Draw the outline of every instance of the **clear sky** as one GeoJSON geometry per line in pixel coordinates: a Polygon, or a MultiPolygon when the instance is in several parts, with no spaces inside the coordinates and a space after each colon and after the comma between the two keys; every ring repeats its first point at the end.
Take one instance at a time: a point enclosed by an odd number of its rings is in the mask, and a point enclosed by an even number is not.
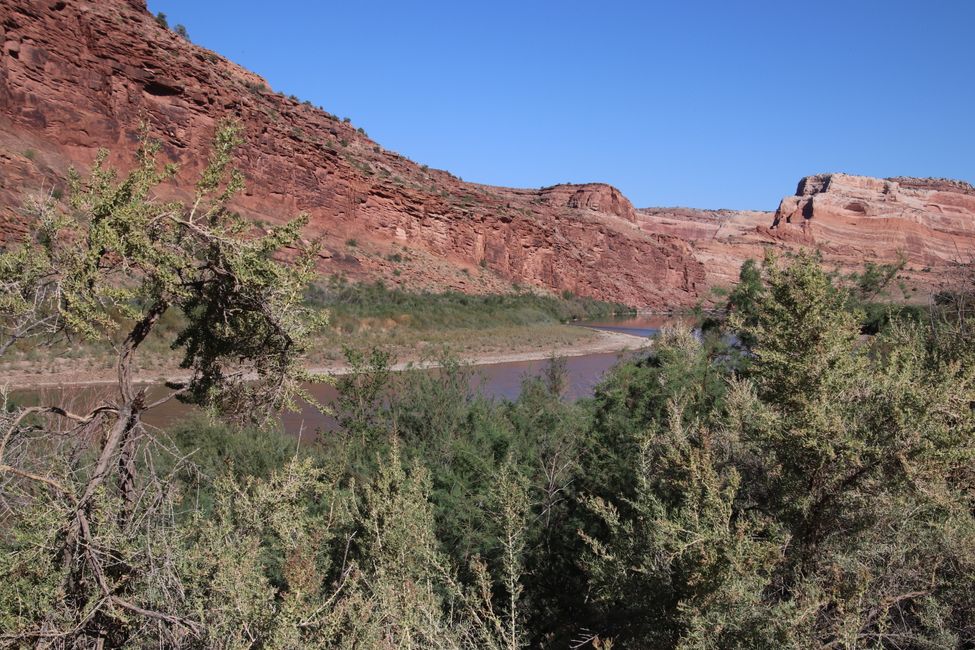
{"type": "Polygon", "coordinates": [[[308,100],[363,127],[376,141],[421,163],[448,170],[470,181],[533,188],[563,182],[605,181],[617,186],[638,206],[680,206],[773,209],[804,175],[833,171],[879,176],[908,175],[975,179],[975,33],[975,0],[822,0],[808,3],[785,0],[642,1],[508,0],[343,1],[149,0],[150,9],[186,26],[191,39],[266,77],[273,89],[308,100]]]}

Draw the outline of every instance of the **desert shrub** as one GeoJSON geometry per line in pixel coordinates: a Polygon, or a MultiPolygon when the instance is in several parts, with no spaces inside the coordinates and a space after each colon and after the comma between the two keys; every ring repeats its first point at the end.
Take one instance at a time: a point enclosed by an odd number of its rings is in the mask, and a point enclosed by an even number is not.
{"type": "Polygon", "coordinates": [[[688,419],[686,405],[695,402],[681,391],[670,396],[667,410],[653,413],[645,427],[618,427],[631,433],[630,451],[609,466],[619,477],[606,490],[598,480],[584,502],[594,516],[582,530],[587,547],[586,583],[596,590],[589,628],[631,647],[858,647],[866,645],[954,646],[971,637],[967,627],[973,617],[968,561],[958,562],[975,540],[970,514],[971,484],[956,479],[974,450],[972,404],[975,376],[967,363],[972,347],[955,322],[943,321],[924,326],[898,319],[867,345],[860,340],[861,314],[812,257],[802,255],[786,266],[767,258],[747,323],[743,314],[735,320],[752,342],[750,362],[726,376],[723,399],[688,419]],[[933,576],[922,567],[940,567],[933,576]]]}
{"type": "Polygon", "coordinates": [[[407,317],[411,327],[477,328],[494,323],[526,325],[603,315],[621,307],[572,295],[411,293],[376,284],[321,283],[310,286],[313,252],[305,249],[292,266],[276,262],[278,249],[298,244],[300,222],[256,232],[225,206],[241,178],[229,169],[236,131],[221,129],[198,188],[205,218],[180,203],[158,203],[150,189],[173,172],[155,165],[155,147],[146,140],[133,173],[120,179],[100,162],[89,179],[72,178],[68,209],[44,204],[29,240],[0,254],[0,331],[4,352],[17,340],[85,336],[118,351],[118,396],[81,414],[57,405],[24,406],[5,399],[0,419],[0,639],[14,647],[56,642],[67,647],[385,647],[875,648],[972,647],[975,637],[975,342],[962,293],[922,313],[889,313],[872,337],[862,336],[871,300],[890,269],[874,269],[856,282],[830,274],[810,255],[743,266],[729,319],[704,331],[668,330],[649,349],[619,362],[587,400],[565,401],[565,363],[554,357],[539,377],[526,377],[516,400],[490,400],[476,389],[473,369],[444,354],[434,370],[392,372],[393,358],[383,350],[345,350],[351,372],[336,380],[335,428],[300,446],[273,425],[273,413],[310,396],[301,382],[312,377],[298,362],[324,306],[342,319],[407,317]],[[133,359],[155,337],[182,351],[190,382],[166,386],[167,395],[203,406],[207,411],[162,433],[142,423],[142,413],[158,404],[131,379],[133,359]]]}
{"type": "Polygon", "coordinates": [[[441,328],[477,328],[492,325],[527,325],[539,323],[554,323],[603,318],[613,315],[634,313],[632,308],[622,304],[605,302],[586,297],[573,296],[569,299],[525,292],[509,294],[471,295],[458,292],[424,292],[416,293],[388,287],[381,282],[352,284],[333,277],[328,283],[317,283],[305,294],[309,305],[328,309],[336,326],[354,328],[354,324],[365,318],[386,318],[406,320],[409,327],[416,329],[441,328]]]}
{"type": "Polygon", "coordinates": [[[178,576],[178,557],[155,550],[179,547],[175,515],[180,496],[174,487],[182,459],[176,459],[165,476],[145,471],[143,460],[166,448],[166,441],[143,423],[143,414],[158,405],[134,380],[133,371],[143,345],[170,311],[183,316],[169,344],[182,353],[189,380],[167,387],[168,395],[234,418],[263,418],[307,395],[303,383],[325,379],[305,371],[298,363],[307,336],[325,323],[301,304],[300,293],[308,278],[310,252],[298,243],[302,217],[261,236],[247,236],[248,228],[226,205],[243,181],[230,163],[237,140],[237,126],[225,123],[217,131],[210,159],[200,177],[193,206],[157,201],[152,188],[175,174],[175,167],[157,163],[158,146],[144,131],[135,166],[124,178],[106,166],[107,152],[100,152],[88,178],[71,173],[68,207],[50,201],[36,206],[36,226],[24,241],[0,252],[0,352],[19,341],[87,340],[113,348],[116,358],[118,397],[83,413],[72,413],[59,403],[22,407],[5,402],[0,422],[0,485],[4,499],[18,506],[4,516],[2,581],[14,588],[0,591],[4,635],[16,645],[56,636],[74,646],[138,644],[150,637],[176,644],[201,633],[201,623],[169,589],[178,576]],[[274,259],[277,249],[295,244],[301,249],[295,263],[285,266],[274,259]],[[24,561],[38,570],[24,573],[24,561]]]}

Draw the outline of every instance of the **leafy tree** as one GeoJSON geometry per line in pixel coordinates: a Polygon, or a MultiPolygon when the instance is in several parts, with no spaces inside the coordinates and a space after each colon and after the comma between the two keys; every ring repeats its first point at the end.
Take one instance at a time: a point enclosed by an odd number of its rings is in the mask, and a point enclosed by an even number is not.
{"type": "Polygon", "coordinates": [[[717,441],[708,429],[685,425],[679,407],[672,402],[665,421],[642,436],[633,479],[633,496],[622,498],[586,497],[586,505],[596,518],[588,531],[579,531],[589,548],[583,560],[596,610],[597,636],[623,642],[626,647],[774,647],[789,634],[782,624],[768,626],[768,620],[760,616],[761,594],[778,554],[778,536],[762,529],[751,517],[743,517],[735,508],[740,481],[737,471],[722,460],[717,441]]]}
{"type": "MultiPolygon", "coordinates": [[[[859,314],[844,308],[845,298],[811,257],[801,256],[783,270],[772,260],[765,265],[766,296],[760,303],[755,325],[747,329],[756,341],[749,381],[738,386],[728,401],[732,430],[746,448],[739,463],[750,489],[741,497],[743,506],[763,513],[785,529],[788,537],[768,592],[770,607],[790,603],[808,613],[791,624],[798,646],[820,645],[953,644],[965,628],[949,620],[971,620],[971,607],[952,589],[967,582],[967,571],[955,558],[973,543],[968,505],[972,495],[965,468],[974,450],[971,402],[975,392],[971,367],[944,353],[936,339],[912,324],[901,324],[869,345],[859,340],[859,314]],[[927,574],[922,567],[945,567],[927,574]]],[[[952,347],[970,350],[971,346],[956,338],[952,347]]]]}
{"type": "MultiPolygon", "coordinates": [[[[9,637],[24,642],[58,638],[81,644],[120,643],[145,631],[146,621],[184,632],[197,632],[200,622],[169,613],[171,568],[152,549],[170,544],[166,520],[174,505],[166,484],[139,475],[139,456],[159,443],[143,422],[145,412],[173,397],[238,416],[263,417],[309,397],[301,383],[324,379],[304,371],[299,362],[309,335],[325,322],[302,304],[302,290],[313,273],[313,250],[302,246],[298,236],[305,217],[259,234],[227,207],[243,177],[231,167],[232,150],[238,142],[237,128],[229,123],[218,128],[210,158],[190,203],[159,201],[152,189],[175,174],[174,166],[159,167],[157,149],[145,130],[134,169],[122,178],[104,165],[108,154],[101,151],[87,180],[72,174],[69,210],[52,203],[42,204],[31,237],[21,245],[0,254],[0,328],[9,344],[80,338],[110,343],[116,348],[117,395],[87,412],[73,413],[56,404],[5,411],[0,429],[0,487],[6,497],[22,505],[9,523],[16,548],[32,556],[34,567],[46,567],[28,591],[35,595],[23,600],[18,589],[3,591],[2,610],[18,614],[4,625],[9,637]],[[181,311],[186,324],[172,345],[182,353],[189,380],[156,400],[136,383],[138,351],[169,310],[181,311]],[[301,251],[291,264],[278,261],[281,249],[294,246],[301,251]]],[[[18,559],[1,567],[4,582],[23,568],[18,559]]]]}
{"type": "MultiPolygon", "coordinates": [[[[760,268],[754,259],[746,259],[739,272],[739,281],[728,297],[727,303],[728,309],[741,319],[741,324],[753,325],[756,317],[757,304],[761,297],[764,290],[760,268]]],[[[753,343],[748,337],[748,333],[739,331],[738,335],[743,337],[743,342],[749,345],[753,343]]]]}
{"type": "MultiPolygon", "coordinates": [[[[860,340],[858,313],[813,256],[801,255],[786,266],[768,256],[750,323],[739,313],[732,321],[753,339],[753,359],[744,371],[723,374],[728,387],[721,401],[705,408],[701,417],[689,420],[680,405],[694,402],[692,396],[673,395],[667,412],[653,411],[641,422],[616,419],[617,434],[603,447],[616,453],[606,470],[586,459],[588,493],[583,501],[592,517],[579,518],[587,548],[582,567],[592,608],[583,619],[589,635],[634,647],[720,648],[725,647],[968,647],[973,627],[971,550],[975,544],[971,462],[975,449],[973,344],[957,321],[934,321],[926,327],[899,321],[871,341],[860,340]]],[[[678,358],[693,357],[687,347],[678,358]]]]}
{"type": "Polygon", "coordinates": [[[591,434],[587,442],[591,446],[586,452],[593,480],[586,489],[595,494],[628,494],[633,485],[632,478],[641,438],[648,427],[663,421],[668,414],[672,403],[679,403],[681,415],[689,421],[702,421],[719,412],[726,384],[727,371],[723,350],[703,344],[687,329],[663,331],[656,340],[652,352],[644,358],[619,366],[596,390],[591,434]]]}
{"type": "Polygon", "coordinates": [[[907,259],[902,250],[898,251],[897,260],[892,263],[878,264],[872,261],[865,262],[863,273],[853,275],[849,278],[853,281],[857,297],[861,302],[868,302],[875,299],[888,287],[890,283],[905,266],[907,259]]]}

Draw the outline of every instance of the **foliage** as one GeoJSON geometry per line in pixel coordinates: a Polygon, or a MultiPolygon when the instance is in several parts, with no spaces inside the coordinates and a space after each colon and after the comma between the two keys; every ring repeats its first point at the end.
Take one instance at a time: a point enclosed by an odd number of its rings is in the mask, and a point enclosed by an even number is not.
{"type": "Polygon", "coordinates": [[[334,278],[329,284],[315,284],[305,296],[309,304],[327,308],[332,315],[333,322],[341,329],[352,328],[364,319],[371,318],[393,319],[415,329],[444,328],[481,328],[491,325],[524,325],[604,318],[616,314],[632,313],[632,307],[573,295],[558,297],[531,293],[493,294],[478,296],[455,292],[430,293],[426,292],[414,293],[388,287],[381,282],[353,284],[334,278]]]}
{"type": "Polygon", "coordinates": [[[563,400],[566,363],[554,357],[539,376],[525,378],[517,400],[491,400],[478,393],[475,370],[443,355],[434,370],[393,371],[387,351],[346,349],[351,372],[336,380],[335,429],[302,446],[265,423],[246,426],[219,413],[273,412],[302,397],[300,356],[322,305],[346,317],[409,315],[419,328],[435,321],[460,328],[493,319],[544,323],[608,307],[572,297],[413,295],[376,285],[304,287],[313,272],[306,254],[283,265],[276,252],[297,243],[297,224],[256,234],[225,208],[236,181],[227,168],[234,133],[222,131],[194,205],[160,204],[150,189],[166,176],[145,147],[137,170],[120,182],[97,164],[91,180],[73,183],[71,212],[44,205],[33,239],[0,255],[2,330],[7,340],[90,337],[119,345],[118,397],[79,415],[56,405],[25,408],[5,403],[0,440],[0,645],[65,647],[442,648],[881,648],[972,647],[975,638],[975,338],[961,296],[915,319],[892,312],[874,336],[863,336],[864,308],[891,272],[875,267],[854,283],[825,272],[811,254],[747,265],[730,297],[731,316],[708,332],[664,331],[649,351],[619,362],[588,400],[563,400]],[[131,383],[131,366],[148,330],[168,334],[194,379],[170,392],[210,409],[163,434],[142,424],[148,394],[131,383]],[[165,322],[167,309],[183,315],[165,322]]]}
{"type": "Polygon", "coordinates": [[[971,456],[973,452],[973,340],[965,321],[935,318],[924,324],[898,319],[871,342],[860,340],[861,315],[811,256],[800,256],[785,267],[769,257],[752,292],[751,320],[738,312],[731,322],[754,342],[745,359],[717,353],[708,366],[719,377],[715,392],[700,389],[708,341],[664,339],[647,362],[622,365],[597,389],[590,450],[583,455],[577,508],[565,517],[564,535],[576,524],[585,548],[565,546],[562,552],[579,559],[569,590],[586,594],[584,601],[570,597],[541,601],[553,609],[535,621],[550,635],[596,644],[609,638],[628,647],[940,647],[971,643],[971,567],[967,558],[973,543],[971,456]],[[557,632],[568,619],[577,622],[576,631],[557,632]]]}
{"type": "Polygon", "coordinates": [[[851,278],[854,284],[854,288],[860,301],[865,302],[876,299],[887,287],[890,283],[905,266],[907,259],[902,251],[898,251],[898,256],[896,261],[892,263],[878,264],[872,261],[866,261],[863,272],[859,274],[853,274],[851,278]]]}
{"type": "Polygon", "coordinates": [[[193,204],[158,201],[152,189],[175,174],[175,168],[156,164],[157,146],[144,130],[135,168],[122,179],[104,164],[108,153],[100,152],[87,179],[72,172],[68,206],[47,202],[34,205],[38,222],[26,242],[0,253],[0,327],[4,351],[19,340],[87,339],[116,346],[117,397],[79,414],[57,404],[11,409],[0,422],[0,489],[6,501],[19,506],[5,517],[4,530],[12,550],[11,561],[0,568],[4,582],[23,574],[25,558],[42,573],[24,601],[17,590],[5,592],[3,611],[17,614],[3,624],[5,637],[19,643],[57,641],[70,645],[119,645],[155,631],[172,644],[201,633],[202,621],[179,614],[182,592],[170,550],[180,544],[174,518],[181,495],[174,489],[184,461],[176,457],[167,473],[141,477],[140,467],[167,445],[142,423],[143,414],[161,402],[175,397],[242,418],[263,418],[308,396],[302,382],[321,380],[299,364],[307,338],[322,322],[302,304],[302,290],[312,272],[313,253],[298,242],[302,218],[260,235],[226,207],[242,183],[242,176],[230,167],[232,150],[238,141],[236,126],[219,127],[210,159],[197,184],[193,204]],[[190,380],[156,403],[133,380],[139,349],[170,309],[181,313],[184,325],[171,344],[181,351],[190,380]],[[298,258],[287,266],[277,259],[280,249],[298,245],[298,258]]]}
{"type": "MultiPolygon", "coordinates": [[[[730,311],[736,314],[742,324],[751,325],[755,322],[757,306],[764,288],[762,283],[761,272],[754,259],[747,259],[743,264],[739,273],[739,282],[728,296],[727,305],[730,311]]],[[[753,343],[746,339],[745,343],[753,343]]],[[[747,333],[742,335],[747,337],[747,333]]]]}

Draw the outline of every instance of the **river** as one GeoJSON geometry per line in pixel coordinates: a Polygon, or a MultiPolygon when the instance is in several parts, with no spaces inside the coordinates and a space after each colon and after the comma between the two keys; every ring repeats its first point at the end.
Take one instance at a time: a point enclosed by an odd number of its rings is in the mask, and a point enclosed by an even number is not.
{"type": "MultiPolygon", "coordinates": [[[[498,399],[516,399],[524,378],[541,375],[548,363],[547,359],[475,365],[473,369],[472,388],[487,397],[498,399]]],[[[589,354],[565,358],[566,384],[564,395],[568,400],[592,395],[594,388],[608,371],[625,355],[632,355],[634,352],[589,354]]],[[[111,385],[93,385],[49,388],[15,392],[13,396],[20,403],[48,403],[61,404],[76,412],[83,411],[114,395],[116,388],[111,385]]],[[[576,325],[646,337],[653,336],[663,327],[681,321],[677,316],[641,316],[637,317],[581,322],[576,325]]],[[[334,419],[319,412],[311,406],[306,406],[299,411],[281,415],[285,431],[293,435],[334,427],[334,419]]],[[[143,418],[147,425],[164,427],[190,414],[194,408],[173,399],[147,412],[143,418]]],[[[336,396],[336,388],[326,385],[312,385],[311,390],[314,397],[324,404],[332,402],[336,396]]],[[[150,388],[150,399],[157,395],[165,395],[165,388],[150,388]]]]}

